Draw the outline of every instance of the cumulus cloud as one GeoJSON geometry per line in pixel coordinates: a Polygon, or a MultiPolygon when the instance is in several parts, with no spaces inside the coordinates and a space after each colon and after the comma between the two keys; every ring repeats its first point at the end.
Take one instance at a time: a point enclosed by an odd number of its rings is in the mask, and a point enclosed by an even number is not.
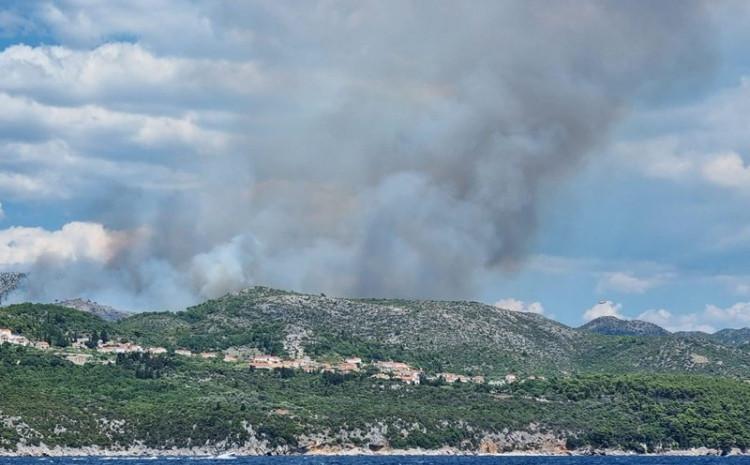
{"type": "Polygon", "coordinates": [[[650,177],[678,182],[708,185],[746,194],[750,189],[750,167],[745,160],[745,152],[750,146],[750,139],[744,117],[750,109],[750,77],[744,76],[736,83],[711,94],[695,103],[641,112],[636,116],[637,124],[647,127],[664,125],[664,121],[672,122],[669,126],[651,135],[647,134],[620,142],[615,146],[613,152],[624,168],[637,170],[650,177]]]}
{"type": "Polygon", "coordinates": [[[713,156],[702,166],[702,174],[710,182],[722,187],[746,191],[750,190],[750,166],[746,166],[745,162],[740,155],[734,152],[730,152],[713,156]]]}
{"type": "Polygon", "coordinates": [[[639,315],[638,319],[654,323],[671,331],[700,331],[711,333],[724,328],[741,328],[750,326],[750,302],[739,302],[725,308],[708,304],[702,312],[684,313],[676,314],[664,309],[648,310],[639,315]]]}
{"type": "Polygon", "coordinates": [[[587,322],[600,317],[611,316],[623,319],[628,319],[622,313],[622,305],[611,301],[601,301],[585,311],[582,318],[587,322]]]}
{"type": "MultiPolygon", "coordinates": [[[[55,286],[31,288],[30,299],[58,298],[60,293],[108,296],[107,302],[129,308],[180,305],[256,283],[348,295],[450,297],[471,296],[478,277],[487,270],[515,269],[525,261],[543,195],[601,146],[630,103],[681,82],[701,78],[711,67],[711,27],[701,2],[648,4],[613,2],[506,3],[436,4],[385,2],[236,3],[225,5],[174,0],[114,2],[104,5],[68,0],[53,4],[16,4],[11,13],[24,15],[53,37],[56,47],[15,45],[0,52],[0,138],[0,195],[45,202],[107,232],[123,231],[130,239],[107,260],[73,260],[74,254],[60,254],[53,265],[33,253],[16,254],[18,268],[33,268],[35,277],[54,272],[55,286]]],[[[73,236],[38,230],[37,235],[75,241],[73,236]]]]}
{"type": "Polygon", "coordinates": [[[610,272],[603,274],[597,285],[597,291],[601,293],[611,291],[634,294],[641,294],[657,286],[661,285],[665,281],[666,277],[662,275],[650,277],[639,277],[627,272],[610,272]]]}
{"type": "Polygon", "coordinates": [[[40,228],[16,227],[0,230],[0,267],[7,268],[20,265],[24,266],[48,260],[69,262],[86,261],[106,263],[116,256],[119,249],[126,245],[126,237],[121,233],[109,231],[99,224],[75,222],[64,225],[60,230],[50,231],[40,228]]]}
{"type": "Polygon", "coordinates": [[[534,313],[542,315],[546,314],[543,305],[539,302],[529,302],[529,303],[519,300],[511,298],[506,298],[495,302],[494,306],[503,309],[519,312],[534,313]]]}
{"type": "Polygon", "coordinates": [[[170,107],[183,108],[188,105],[204,108],[231,109],[239,100],[261,92],[267,93],[282,84],[278,76],[274,79],[265,73],[252,61],[239,61],[177,58],[157,56],[137,43],[105,43],[91,50],[78,50],[60,46],[41,46],[13,45],[0,52],[0,68],[4,71],[0,77],[0,87],[11,93],[25,94],[45,103],[69,105],[87,103],[111,104],[123,108],[133,108],[138,105],[170,111],[170,107]]]}

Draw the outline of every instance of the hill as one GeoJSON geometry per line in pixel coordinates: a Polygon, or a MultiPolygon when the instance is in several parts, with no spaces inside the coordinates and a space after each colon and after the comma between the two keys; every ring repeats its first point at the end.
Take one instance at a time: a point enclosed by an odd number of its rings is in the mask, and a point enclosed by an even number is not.
{"type": "Polygon", "coordinates": [[[750,342],[750,328],[744,328],[740,329],[723,329],[709,336],[710,338],[715,341],[728,345],[737,346],[747,346],[750,342]]]}
{"type": "MultiPolygon", "coordinates": [[[[357,356],[367,359],[390,359],[406,361],[431,372],[447,371],[468,374],[503,375],[507,373],[546,374],[581,372],[683,372],[742,376],[750,374],[750,351],[710,339],[688,338],[667,334],[661,337],[604,335],[589,331],[574,329],[536,314],[515,312],[476,302],[387,299],[352,299],[303,294],[260,287],[254,287],[175,313],[142,314],[121,320],[114,326],[118,331],[143,343],[192,348],[198,350],[219,350],[234,346],[255,347],[267,353],[308,354],[318,357],[357,356]]],[[[638,325],[642,333],[652,334],[653,328],[638,325]]]]}
{"type": "Polygon", "coordinates": [[[646,453],[705,446],[722,453],[749,449],[750,354],[746,347],[695,335],[607,335],[568,327],[538,315],[508,311],[480,303],[383,299],[344,299],[257,287],[215,299],[181,312],[142,313],[113,321],[60,305],[24,304],[0,308],[0,326],[31,338],[49,340],[53,347],[42,349],[0,343],[0,455],[65,453],[216,454],[227,450],[248,454],[359,452],[415,448],[431,449],[448,448],[452,452],[531,451],[549,453],[587,453],[615,449],[646,453]],[[247,361],[217,355],[249,352],[318,359],[321,369],[308,372],[301,368],[253,369],[247,361]],[[117,341],[135,341],[145,346],[124,354],[67,345],[73,338],[96,333],[117,341]],[[376,361],[404,361],[421,370],[417,380],[407,381],[378,373],[376,361]],[[351,356],[362,357],[361,367],[346,371],[328,368],[351,356]],[[467,382],[450,382],[441,372],[486,375],[467,382]],[[180,350],[149,351],[157,346],[180,350]]]}
{"type": "Polygon", "coordinates": [[[583,331],[587,331],[604,335],[627,336],[665,336],[670,334],[668,331],[655,324],[649,322],[638,320],[625,320],[612,316],[602,316],[591,321],[578,328],[583,331]]]}
{"type": "Polygon", "coordinates": [[[106,332],[109,327],[107,323],[99,317],[73,309],[57,305],[43,304],[31,304],[25,303],[0,308],[0,328],[7,328],[18,334],[33,340],[45,341],[55,346],[64,347],[69,345],[78,337],[87,336],[95,332],[97,333],[106,332]]]}
{"type": "Polygon", "coordinates": [[[261,287],[255,287],[203,303],[184,311],[136,314],[114,321],[107,321],[94,315],[55,305],[24,304],[0,309],[0,325],[62,344],[77,336],[105,333],[111,339],[131,341],[146,346],[190,350],[194,352],[231,350],[235,352],[267,354],[300,358],[306,355],[318,360],[336,360],[356,356],[368,361],[394,360],[408,363],[428,373],[446,372],[500,378],[510,373],[522,375],[555,375],[577,373],[695,373],[750,378],[750,346],[723,341],[719,338],[662,333],[632,322],[615,322],[621,329],[624,324],[631,335],[600,334],[585,328],[574,329],[536,314],[509,311],[476,302],[387,299],[351,299],[302,294],[261,287]]]}
{"type": "Polygon", "coordinates": [[[530,380],[502,386],[477,385],[464,383],[408,385],[371,378],[365,372],[337,378],[325,375],[277,371],[249,370],[245,366],[168,355],[151,358],[118,357],[113,364],[76,365],[31,349],[0,344],[0,454],[58,454],[77,455],[109,453],[152,455],[198,454],[215,455],[227,451],[242,454],[334,453],[353,450],[358,453],[419,448],[430,450],[445,449],[452,453],[501,452],[571,453],[590,454],[604,451],[659,452],[709,446],[715,454],[750,448],[750,384],[736,380],[695,376],[635,375],[584,376],[530,380]],[[143,363],[160,366],[159,377],[139,377],[143,363]]]}
{"type": "Polygon", "coordinates": [[[56,304],[60,306],[71,308],[97,316],[107,321],[117,321],[131,315],[130,313],[117,310],[110,306],[102,305],[87,299],[77,298],[56,302],[56,304]]]}

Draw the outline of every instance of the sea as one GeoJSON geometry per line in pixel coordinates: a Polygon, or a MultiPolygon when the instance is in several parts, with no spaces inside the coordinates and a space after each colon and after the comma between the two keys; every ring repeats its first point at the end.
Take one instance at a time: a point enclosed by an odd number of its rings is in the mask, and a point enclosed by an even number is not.
{"type": "Polygon", "coordinates": [[[186,464],[197,465],[420,465],[677,465],[688,464],[711,465],[750,465],[750,456],[706,457],[625,456],[547,457],[510,456],[493,457],[489,456],[476,457],[466,456],[362,456],[351,457],[331,456],[276,456],[274,457],[239,457],[217,458],[173,457],[111,457],[100,458],[94,457],[37,458],[20,457],[16,458],[0,457],[0,464],[5,465],[178,465],[186,464]]]}

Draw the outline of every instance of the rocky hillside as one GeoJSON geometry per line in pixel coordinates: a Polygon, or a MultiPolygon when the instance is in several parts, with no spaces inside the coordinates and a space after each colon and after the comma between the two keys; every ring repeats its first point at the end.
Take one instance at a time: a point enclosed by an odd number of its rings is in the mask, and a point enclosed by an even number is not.
{"type": "Polygon", "coordinates": [[[744,328],[740,329],[727,329],[721,330],[711,335],[710,338],[720,343],[735,346],[747,346],[750,342],[750,328],[744,328]]]}
{"type": "Polygon", "coordinates": [[[115,321],[120,320],[130,315],[130,313],[117,310],[110,306],[102,305],[87,299],[77,298],[56,302],[56,304],[65,307],[71,308],[91,314],[99,317],[106,321],[115,321]]]}
{"type": "Polygon", "coordinates": [[[260,287],[256,287],[219,298],[178,313],[142,314],[121,320],[116,326],[120,332],[147,344],[165,344],[203,350],[242,346],[257,347],[268,353],[310,354],[318,357],[355,355],[368,359],[392,359],[410,362],[428,371],[494,375],[512,372],[525,374],[587,372],[691,372],[742,376],[750,374],[750,352],[745,347],[726,344],[710,338],[692,338],[669,334],[664,330],[635,322],[622,322],[629,331],[614,335],[575,329],[535,314],[515,312],[476,302],[458,301],[429,301],[386,299],[351,299],[302,294],[260,287]]]}
{"type": "Polygon", "coordinates": [[[649,322],[638,320],[623,320],[613,316],[603,316],[595,319],[578,328],[581,330],[605,335],[626,336],[665,336],[670,334],[668,331],[655,324],[649,322]]]}
{"type": "MultiPolygon", "coordinates": [[[[218,348],[244,340],[262,342],[259,333],[264,332],[281,342],[279,349],[294,353],[357,355],[368,358],[399,359],[420,363],[436,371],[457,370],[462,372],[523,371],[543,371],[557,368],[570,369],[570,355],[583,335],[568,327],[538,315],[514,312],[475,302],[453,302],[398,300],[359,300],[301,294],[260,287],[255,287],[208,302],[179,313],[141,315],[123,320],[120,325],[130,333],[153,341],[155,326],[158,333],[167,335],[169,342],[187,344],[199,349],[207,342],[218,348]]],[[[266,346],[273,345],[271,341],[265,341],[266,346]]]]}
{"type": "Polygon", "coordinates": [[[429,373],[451,372],[466,375],[504,376],[509,373],[524,375],[552,375],[576,373],[696,373],[750,378],[750,345],[741,343],[743,331],[720,332],[716,335],[670,334],[660,328],[641,323],[605,320],[575,329],[535,314],[515,312],[476,302],[338,298],[289,292],[262,287],[255,287],[198,305],[181,312],[142,313],[115,320],[108,314],[80,313],[65,307],[26,304],[0,310],[0,322],[22,334],[32,330],[52,333],[53,326],[66,327],[64,338],[71,339],[72,335],[104,331],[112,337],[139,343],[145,346],[189,349],[195,352],[233,349],[298,358],[307,355],[319,360],[357,356],[369,361],[392,360],[406,362],[429,373]],[[39,315],[44,315],[45,321],[35,325],[39,315]],[[90,318],[72,318],[76,313],[90,318]]]}

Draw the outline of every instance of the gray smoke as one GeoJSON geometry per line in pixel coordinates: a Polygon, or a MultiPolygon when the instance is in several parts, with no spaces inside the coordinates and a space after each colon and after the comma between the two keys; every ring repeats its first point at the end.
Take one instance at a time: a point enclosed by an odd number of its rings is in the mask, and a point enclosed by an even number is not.
{"type": "MultiPolygon", "coordinates": [[[[479,275],[491,269],[518,269],[534,235],[538,207],[544,196],[607,142],[609,132],[631,105],[644,105],[654,99],[679,98],[678,92],[707,78],[712,68],[712,30],[701,2],[519,1],[426,2],[379,1],[375,2],[295,2],[232,6],[233,11],[206,10],[215,29],[252,29],[257,33],[247,48],[221,52],[259,61],[278,85],[264,95],[225,103],[242,111],[228,123],[239,140],[223,155],[173,161],[198,180],[193,188],[148,196],[127,186],[105,186],[90,216],[114,231],[149,230],[137,235],[107,263],[37,261],[24,298],[65,298],[80,295],[128,309],[175,308],[255,284],[342,295],[450,298],[471,296],[479,275]]],[[[206,45],[201,54],[217,53],[206,45]]]]}

